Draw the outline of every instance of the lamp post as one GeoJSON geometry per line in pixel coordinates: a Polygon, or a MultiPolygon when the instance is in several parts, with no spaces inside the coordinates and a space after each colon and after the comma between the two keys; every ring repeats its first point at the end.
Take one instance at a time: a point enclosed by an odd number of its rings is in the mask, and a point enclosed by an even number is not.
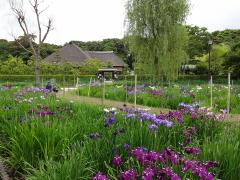
{"type": "Polygon", "coordinates": [[[211,47],[213,43],[213,41],[211,40],[208,41],[209,51],[209,56],[208,61],[209,71],[208,73],[209,77],[209,81],[211,78],[211,47]]]}

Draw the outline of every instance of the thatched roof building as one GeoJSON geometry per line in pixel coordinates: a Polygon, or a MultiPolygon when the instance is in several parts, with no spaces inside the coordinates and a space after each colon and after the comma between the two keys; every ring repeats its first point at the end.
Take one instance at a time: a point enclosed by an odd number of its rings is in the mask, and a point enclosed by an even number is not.
{"type": "Polygon", "coordinates": [[[123,69],[126,65],[122,59],[116,55],[111,51],[83,51],[81,48],[74,44],[67,44],[56,52],[45,58],[45,62],[50,63],[61,63],[68,62],[74,65],[79,66],[89,59],[97,59],[104,63],[110,63],[114,69],[115,68],[116,68],[122,71],[123,69]]]}

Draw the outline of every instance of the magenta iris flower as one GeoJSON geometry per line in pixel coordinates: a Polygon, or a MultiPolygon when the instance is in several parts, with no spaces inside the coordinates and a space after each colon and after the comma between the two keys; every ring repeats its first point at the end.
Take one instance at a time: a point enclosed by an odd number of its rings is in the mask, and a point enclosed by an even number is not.
{"type": "Polygon", "coordinates": [[[122,161],[122,160],[120,156],[115,156],[114,158],[113,156],[112,162],[114,166],[120,166],[122,161]]]}
{"type": "Polygon", "coordinates": [[[105,176],[102,172],[98,172],[93,178],[90,179],[93,180],[110,180],[106,177],[108,176],[105,176]]]}
{"type": "Polygon", "coordinates": [[[131,169],[120,173],[118,177],[120,178],[118,179],[125,180],[135,180],[137,175],[136,171],[133,169],[131,169]]]}
{"type": "Polygon", "coordinates": [[[142,173],[142,179],[145,180],[152,180],[155,175],[154,169],[150,168],[146,168],[142,173]]]}
{"type": "Polygon", "coordinates": [[[186,153],[190,154],[199,155],[200,153],[200,149],[197,147],[186,147],[185,150],[186,153]]]}

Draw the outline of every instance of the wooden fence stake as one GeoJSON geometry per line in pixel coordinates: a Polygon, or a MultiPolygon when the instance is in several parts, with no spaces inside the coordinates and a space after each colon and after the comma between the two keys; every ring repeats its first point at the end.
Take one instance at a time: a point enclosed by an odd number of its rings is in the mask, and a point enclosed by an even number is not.
{"type": "Polygon", "coordinates": [[[102,105],[104,105],[105,97],[105,78],[103,78],[103,88],[102,101],[102,105]]]}
{"type": "Polygon", "coordinates": [[[75,76],[74,74],[74,79],[73,86],[74,88],[76,81],[75,76]]]}
{"type": "Polygon", "coordinates": [[[137,97],[137,75],[135,75],[135,84],[134,97],[134,108],[136,112],[137,97]]]}
{"type": "Polygon", "coordinates": [[[230,111],[230,104],[231,90],[231,75],[232,74],[228,73],[228,92],[227,105],[227,111],[228,117],[229,119],[230,111]]]}
{"type": "Polygon", "coordinates": [[[210,82],[210,106],[212,110],[213,107],[213,80],[211,75],[210,82]]]}
{"type": "Polygon", "coordinates": [[[63,86],[64,96],[65,94],[65,76],[63,76],[63,86]]]}
{"type": "Polygon", "coordinates": [[[79,82],[79,78],[77,76],[77,81],[75,86],[77,89],[79,82]]]}
{"type": "Polygon", "coordinates": [[[127,103],[128,91],[128,87],[126,75],[125,76],[125,80],[126,92],[125,99],[125,103],[127,103]]]}
{"type": "Polygon", "coordinates": [[[88,94],[88,98],[90,96],[90,92],[91,86],[92,78],[91,76],[89,83],[88,94]]]}

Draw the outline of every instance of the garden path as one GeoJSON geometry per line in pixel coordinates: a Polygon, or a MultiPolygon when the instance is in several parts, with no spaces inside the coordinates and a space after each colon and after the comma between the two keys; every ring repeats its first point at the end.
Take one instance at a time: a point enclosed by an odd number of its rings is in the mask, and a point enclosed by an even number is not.
{"type": "MultiPolygon", "coordinates": [[[[63,93],[63,92],[58,93],[58,97],[62,98],[62,99],[74,102],[78,102],[82,103],[98,105],[103,106],[108,108],[112,107],[121,108],[123,107],[123,104],[125,104],[130,108],[134,108],[134,104],[117,101],[105,99],[103,103],[101,98],[97,98],[91,97],[74,95],[71,91],[63,93]]],[[[165,113],[170,111],[170,109],[160,108],[149,107],[140,105],[137,105],[137,108],[144,109],[150,109],[149,112],[153,113],[158,114],[162,112],[165,113]]],[[[230,117],[227,118],[226,121],[239,121],[240,123],[240,114],[230,114],[230,117]]]]}
{"type": "MultiPolygon", "coordinates": [[[[89,104],[91,104],[103,106],[109,108],[115,107],[118,108],[122,108],[123,106],[123,104],[125,104],[130,108],[134,108],[134,104],[117,101],[105,99],[103,103],[101,98],[97,98],[91,97],[81,96],[75,95],[70,92],[65,93],[65,94],[60,92],[59,94],[58,92],[58,97],[62,97],[61,98],[69,101],[78,102],[89,104]]],[[[169,112],[169,109],[161,108],[156,108],[139,105],[135,106],[139,109],[150,109],[149,111],[153,113],[159,114],[161,112],[166,113],[164,112],[169,112]]]]}

